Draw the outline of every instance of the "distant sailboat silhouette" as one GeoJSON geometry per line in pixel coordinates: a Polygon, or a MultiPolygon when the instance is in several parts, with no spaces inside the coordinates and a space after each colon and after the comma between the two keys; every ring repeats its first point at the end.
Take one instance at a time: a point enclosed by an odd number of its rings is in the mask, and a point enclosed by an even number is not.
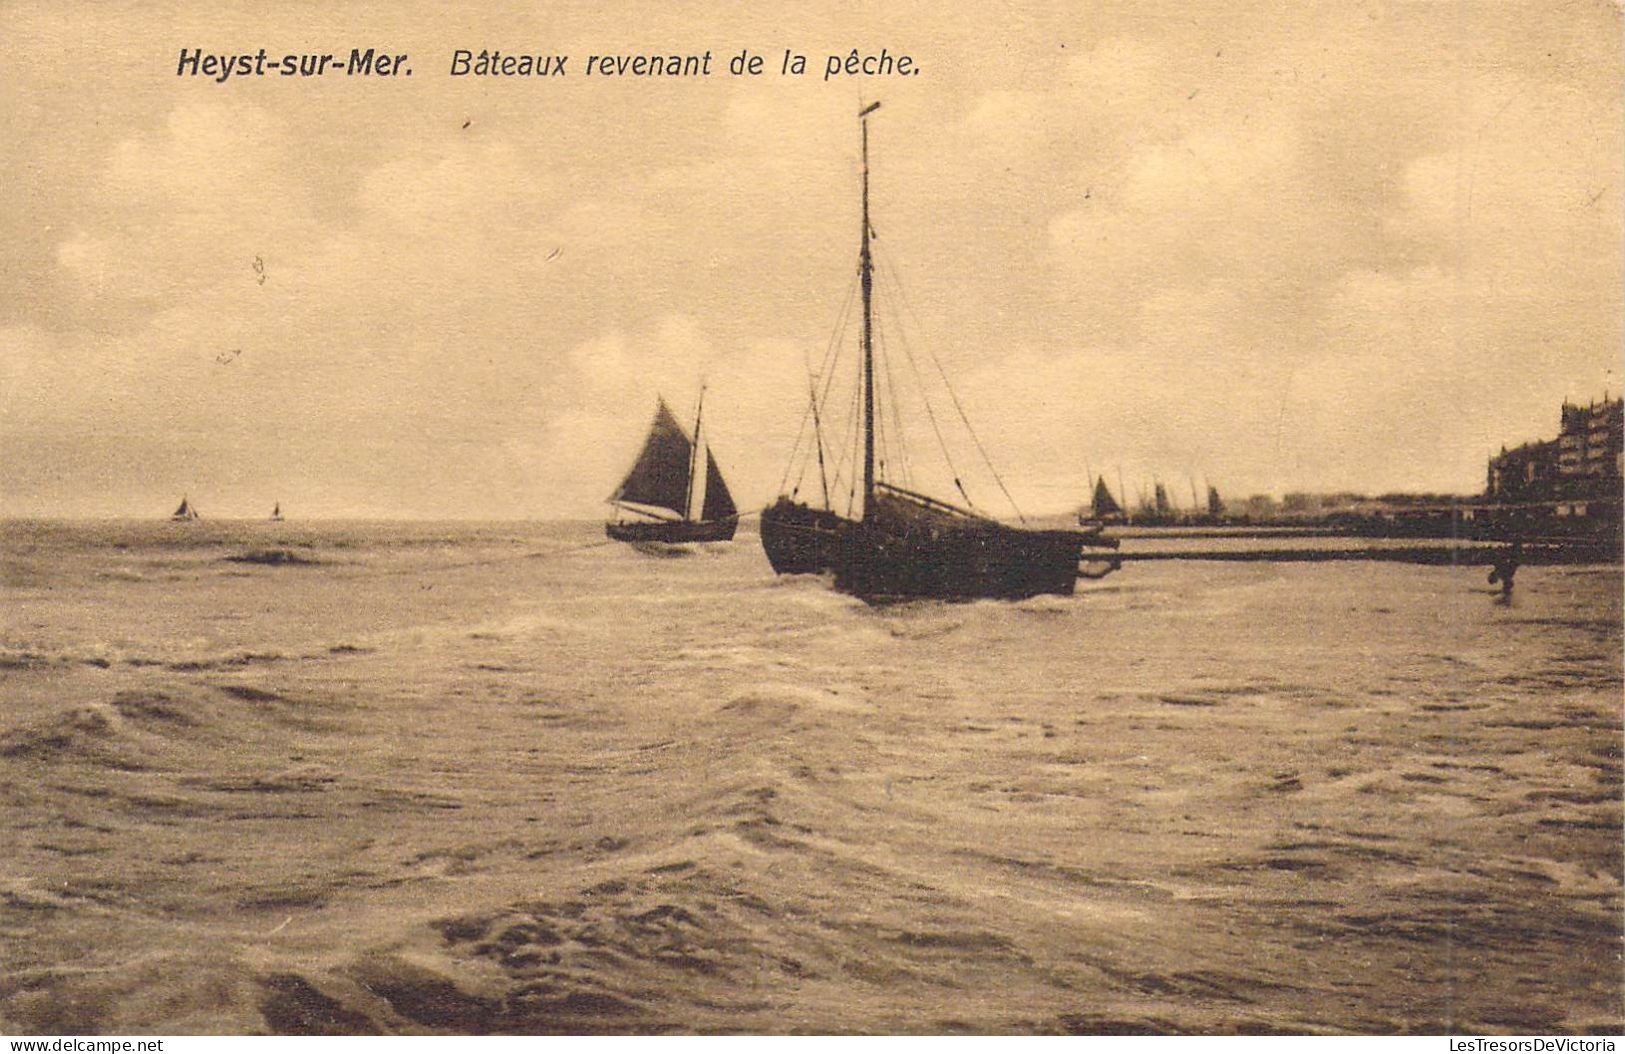
{"type": "Polygon", "coordinates": [[[1080,525],[1108,523],[1122,523],[1125,518],[1124,511],[1115,499],[1102,476],[1097,478],[1097,483],[1088,512],[1079,512],[1078,521],[1080,525]]]}
{"type": "Polygon", "coordinates": [[[641,518],[632,520],[619,519],[606,524],[606,535],[613,540],[635,543],[682,543],[732,540],[739,514],[710,449],[699,442],[702,421],[704,390],[696,414],[695,441],[686,435],[662,398],[657,400],[657,410],[644,446],[628,474],[607,501],[621,511],[641,518]],[[702,451],[704,464],[703,491],[699,517],[694,519],[695,492],[702,451]]]}
{"type": "Polygon", "coordinates": [[[184,521],[199,520],[200,516],[195,507],[191,506],[187,497],[183,496],[182,501],[171,517],[171,521],[184,521]]]}
{"type": "Polygon", "coordinates": [[[282,522],[284,518],[280,510],[280,502],[274,504],[273,510],[269,518],[271,522],[282,522]]]}

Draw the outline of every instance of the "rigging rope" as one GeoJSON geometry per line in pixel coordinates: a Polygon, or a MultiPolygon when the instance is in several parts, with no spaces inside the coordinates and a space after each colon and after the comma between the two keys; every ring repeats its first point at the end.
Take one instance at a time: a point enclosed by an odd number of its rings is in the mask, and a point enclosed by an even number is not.
{"type": "MultiPolygon", "coordinates": [[[[898,446],[897,459],[901,482],[912,486],[912,472],[900,410],[900,389],[895,383],[891,369],[891,357],[887,349],[887,330],[876,322],[875,330],[876,344],[882,364],[892,419],[898,446]]],[[[927,408],[929,414],[929,402],[927,408]]]]}
{"type": "MultiPolygon", "coordinates": [[[[825,380],[824,393],[818,397],[820,405],[826,405],[829,389],[829,382],[839,362],[841,339],[848,324],[857,287],[857,279],[855,275],[850,281],[822,360],[819,373],[825,380]]],[[[779,488],[779,494],[786,494],[791,473],[797,468],[797,456],[801,451],[802,439],[806,433],[809,420],[814,420],[814,442],[819,443],[816,419],[811,400],[804,410],[779,488]]],[[[800,460],[794,491],[790,492],[792,496],[798,491],[810,465],[810,453],[800,460]]]]}
{"type": "Polygon", "coordinates": [[[921,398],[929,421],[957,489],[972,511],[977,508],[967,492],[936,418],[931,402],[925,391],[925,383],[914,357],[906,334],[899,330],[899,338],[912,372],[921,391],[921,398]]]}
{"type": "MultiPolygon", "coordinates": [[[[979,437],[971,425],[939,359],[928,343],[927,353],[939,373],[960,418],[993,478],[1022,523],[1026,523],[1025,517],[994,466],[979,437]]],[[[883,260],[883,265],[898,293],[899,297],[918,327],[921,323],[902,289],[900,280],[887,262],[883,260]]]]}

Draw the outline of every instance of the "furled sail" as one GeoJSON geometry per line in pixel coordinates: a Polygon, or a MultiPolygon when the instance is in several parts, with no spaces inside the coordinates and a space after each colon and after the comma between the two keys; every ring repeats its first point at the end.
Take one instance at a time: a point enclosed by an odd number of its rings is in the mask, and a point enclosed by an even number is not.
{"type": "Polygon", "coordinates": [[[1160,482],[1155,484],[1154,489],[1154,495],[1155,509],[1158,514],[1165,515],[1169,512],[1171,507],[1165,487],[1160,482]]]}
{"type": "Polygon", "coordinates": [[[1122,509],[1114,499],[1102,477],[1097,480],[1097,484],[1092,501],[1092,514],[1098,518],[1122,513],[1122,509]]]}
{"type": "Polygon", "coordinates": [[[610,502],[624,502],[668,509],[680,516],[687,515],[690,459],[693,447],[662,398],[659,403],[648,437],[637,459],[628,474],[610,498],[610,502]]]}
{"type": "Polygon", "coordinates": [[[706,458],[707,462],[705,492],[701,520],[708,521],[732,518],[737,515],[737,509],[711,453],[707,449],[706,458]]]}
{"type": "Polygon", "coordinates": [[[1208,489],[1208,511],[1211,516],[1219,516],[1223,515],[1225,511],[1225,507],[1216,488],[1211,486],[1208,489]]]}

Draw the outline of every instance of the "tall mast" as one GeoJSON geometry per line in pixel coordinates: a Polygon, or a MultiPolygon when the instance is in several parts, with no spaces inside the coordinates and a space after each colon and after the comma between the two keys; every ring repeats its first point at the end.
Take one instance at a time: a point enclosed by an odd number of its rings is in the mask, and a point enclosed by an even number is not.
{"type": "Polygon", "coordinates": [[[696,469],[699,453],[700,435],[705,387],[702,381],[696,412],[696,421],[693,434],[688,470],[687,485],[684,502],[684,520],[692,519],[692,510],[696,469]]]}
{"type": "Polygon", "coordinates": [[[862,233],[860,259],[860,269],[863,311],[864,425],[865,429],[864,466],[864,497],[863,520],[873,519],[874,506],[875,429],[874,424],[874,387],[872,333],[872,262],[870,244],[867,117],[881,106],[878,101],[859,111],[862,128],[862,233]]]}

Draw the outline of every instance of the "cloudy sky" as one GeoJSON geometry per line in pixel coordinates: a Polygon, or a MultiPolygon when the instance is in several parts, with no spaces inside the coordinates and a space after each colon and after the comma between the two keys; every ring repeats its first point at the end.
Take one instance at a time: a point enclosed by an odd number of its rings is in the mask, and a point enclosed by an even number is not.
{"type": "MultiPolygon", "coordinates": [[[[1090,470],[1187,497],[1193,480],[1235,495],[1305,489],[1477,491],[1487,455],[1502,444],[1555,434],[1559,404],[1621,389],[1621,10],[1611,2],[1019,4],[862,3],[768,6],[744,20],[691,4],[344,5],[10,3],[0,9],[0,178],[10,206],[0,213],[0,515],[158,516],[188,493],[208,516],[262,516],[276,499],[294,516],[594,517],[640,443],[659,392],[685,417],[704,377],[710,441],[744,508],[775,494],[806,398],[806,372],[828,346],[855,270],[859,103],[884,100],[871,128],[876,245],[909,308],[885,322],[894,354],[906,340],[928,382],[934,353],[1018,502],[1030,513],[1063,510],[1086,498],[1090,470]],[[181,47],[217,53],[381,50],[410,54],[410,78],[177,78],[181,47]],[[585,78],[586,55],[702,52],[715,55],[710,79],[585,78]],[[454,48],[572,56],[563,79],[448,77],[454,48]],[[912,55],[918,76],[822,79],[823,57],[855,48],[912,55]],[[728,77],[725,59],[747,47],[767,57],[763,77],[728,77]],[[785,48],[809,55],[808,76],[777,74],[785,48]]],[[[923,480],[936,444],[929,427],[899,419],[923,480]]],[[[1001,512],[987,476],[965,471],[973,498],[1001,512]]],[[[958,413],[938,391],[938,423],[950,434],[958,413]]],[[[947,435],[963,470],[975,449],[947,435]]]]}

